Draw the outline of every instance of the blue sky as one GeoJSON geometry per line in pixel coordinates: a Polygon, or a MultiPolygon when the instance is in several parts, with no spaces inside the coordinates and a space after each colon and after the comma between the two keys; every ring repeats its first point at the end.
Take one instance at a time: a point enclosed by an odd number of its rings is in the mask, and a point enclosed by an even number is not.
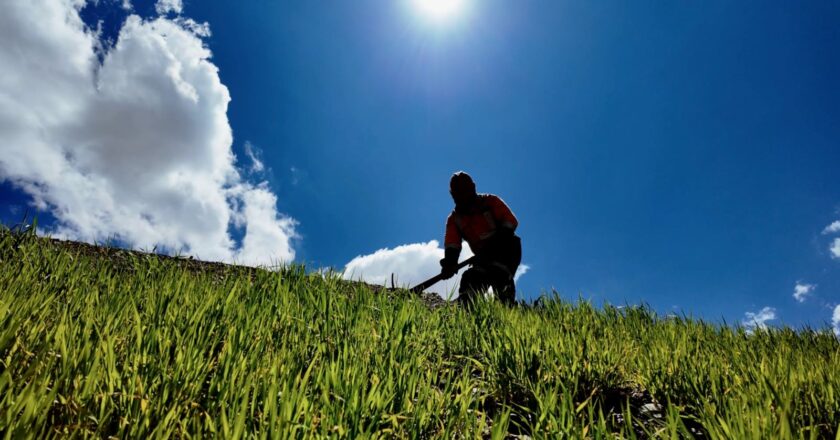
{"type": "MultiPolygon", "coordinates": [[[[264,181],[276,196],[277,210],[296,220],[295,260],[317,267],[342,267],[355,257],[406,244],[442,240],[444,220],[452,205],[446,189],[450,173],[464,169],[475,177],[479,191],[500,195],[518,215],[527,272],[518,282],[519,296],[529,300],[553,288],[566,298],[582,297],[619,304],[646,302],[662,313],[679,311],[713,321],[741,322],[745,313],[773,307],[776,318],[771,324],[826,326],[840,300],[840,261],[829,252],[834,237],[822,231],[840,216],[840,26],[840,4],[833,2],[647,2],[473,1],[466,12],[444,23],[423,18],[409,1],[227,1],[186,1],[182,16],[208,23],[213,34],[203,39],[232,98],[227,111],[237,163],[250,181],[264,181]],[[804,303],[792,298],[796,283],[817,285],[804,303]],[[267,168],[248,172],[247,141],[267,168]]],[[[128,12],[106,2],[81,12],[89,26],[102,19],[104,36],[116,37],[128,12]]],[[[13,222],[32,197],[7,180],[0,191],[4,222],[13,222]]],[[[133,12],[145,17],[155,16],[154,3],[134,1],[133,12]]],[[[48,207],[41,215],[47,226],[55,218],[48,207]]]]}

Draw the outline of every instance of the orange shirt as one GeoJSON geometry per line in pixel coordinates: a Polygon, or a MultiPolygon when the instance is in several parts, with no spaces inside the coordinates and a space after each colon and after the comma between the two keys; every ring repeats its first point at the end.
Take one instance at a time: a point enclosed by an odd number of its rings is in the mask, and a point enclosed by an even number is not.
{"type": "Polygon", "coordinates": [[[510,209],[500,197],[490,194],[479,194],[475,208],[469,213],[458,213],[453,210],[447,218],[444,242],[445,248],[461,249],[463,240],[467,241],[473,253],[478,253],[483,249],[485,241],[494,235],[498,227],[503,227],[515,230],[518,225],[518,221],[510,209]]]}

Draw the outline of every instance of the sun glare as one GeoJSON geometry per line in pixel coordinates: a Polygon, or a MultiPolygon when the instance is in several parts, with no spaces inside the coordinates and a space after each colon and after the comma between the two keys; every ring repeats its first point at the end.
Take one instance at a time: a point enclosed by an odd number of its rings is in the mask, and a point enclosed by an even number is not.
{"type": "Polygon", "coordinates": [[[467,0],[411,0],[416,11],[425,18],[434,22],[447,22],[456,18],[462,14],[466,7],[467,0]]]}

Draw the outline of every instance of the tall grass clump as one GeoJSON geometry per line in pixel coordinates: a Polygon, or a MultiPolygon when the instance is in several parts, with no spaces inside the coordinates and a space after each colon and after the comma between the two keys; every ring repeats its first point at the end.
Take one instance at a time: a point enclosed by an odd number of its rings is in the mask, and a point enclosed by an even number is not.
{"type": "Polygon", "coordinates": [[[828,330],[767,329],[754,332],[680,317],[660,317],[646,307],[594,307],[583,300],[572,304],[555,296],[528,307],[506,308],[494,303],[480,303],[471,311],[449,306],[434,308],[405,292],[376,292],[366,285],[306,272],[301,265],[270,271],[229,268],[221,272],[186,269],[178,260],[131,252],[118,263],[46,239],[0,231],[0,432],[4,438],[92,437],[143,438],[503,438],[521,434],[536,438],[837,438],[840,431],[840,344],[828,330]]]}

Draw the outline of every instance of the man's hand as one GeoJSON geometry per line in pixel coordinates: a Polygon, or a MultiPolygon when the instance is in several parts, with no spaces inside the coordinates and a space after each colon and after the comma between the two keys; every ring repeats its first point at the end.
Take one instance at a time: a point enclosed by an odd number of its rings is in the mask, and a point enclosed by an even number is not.
{"type": "Polygon", "coordinates": [[[445,248],[444,258],[440,260],[441,269],[441,276],[445,279],[449,279],[457,273],[458,269],[458,261],[460,253],[460,248],[445,248]]]}
{"type": "Polygon", "coordinates": [[[440,260],[441,268],[441,275],[444,279],[448,279],[452,277],[456,274],[458,269],[458,265],[457,261],[449,258],[444,258],[440,260]]]}

